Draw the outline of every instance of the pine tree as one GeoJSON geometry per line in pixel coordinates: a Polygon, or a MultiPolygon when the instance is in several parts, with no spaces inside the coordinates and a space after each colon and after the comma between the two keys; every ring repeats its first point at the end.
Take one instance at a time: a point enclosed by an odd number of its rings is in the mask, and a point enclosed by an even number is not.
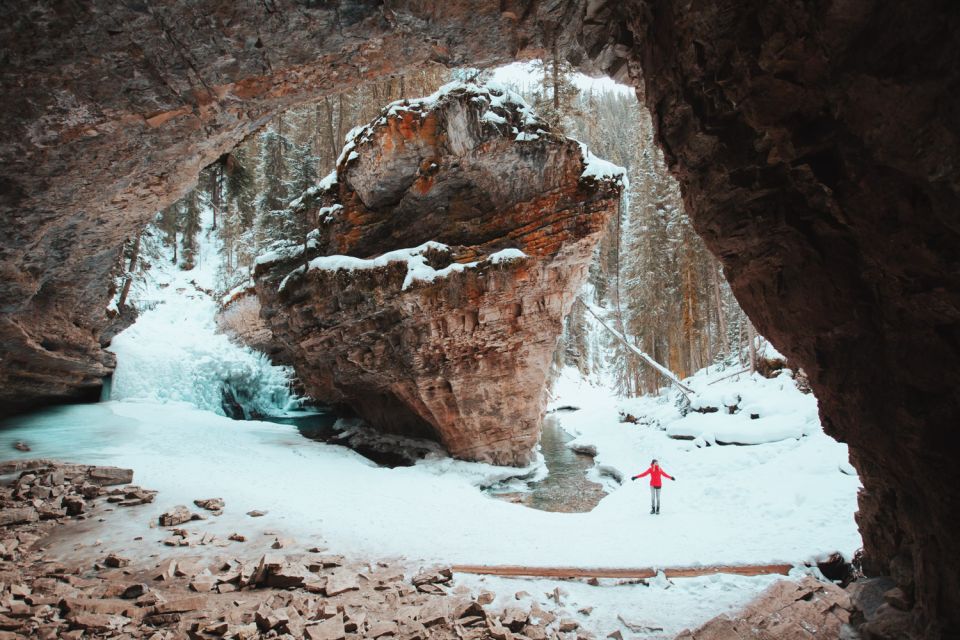
{"type": "Polygon", "coordinates": [[[180,228],[179,221],[180,202],[176,202],[166,207],[160,211],[156,219],[155,224],[162,235],[162,242],[164,246],[172,249],[172,262],[176,265],[178,258],[178,236],[180,228]]]}
{"type": "Polygon", "coordinates": [[[198,242],[198,236],[201,229],[199,194],[195,188],[181,202],[179,209],[179,226],[181,230],[181,252],[182,260],[179,266],[184,270],[190,270],[195,267],[199,249],[198,242]]]}
{"type": "Polygon", "coordinates": [[[548,123],[553,130],[562,133],[570,131],[575,127],[575,120],[582,115],[578,102],[580,91],[571,79],[574,69],[568,62],[561,57],[555,48],[550,60],[542,60],[535,63],[543,75],[541,89],[534,98],[533,106],[538,115],[548,123]]]}

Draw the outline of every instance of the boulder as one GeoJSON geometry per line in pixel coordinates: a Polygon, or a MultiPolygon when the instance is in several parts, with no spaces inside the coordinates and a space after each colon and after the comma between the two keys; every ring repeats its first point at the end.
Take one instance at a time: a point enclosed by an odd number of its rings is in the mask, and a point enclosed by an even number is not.
{"type": "Polygon", "coordinates": [[[352,133],[335,173],[293,202],[293,215],[315,228],[306,247],[291,246],[260,257],[254,278],[263,316],[292,356],[294,366],[309,395],[324,402],[349,405],[367,421],[385,431],[438,438],[455,457],[516,465],[528,463],[538,437],[546,399],[547,372],[564,321],[586,277],[593,251],[620,200],[623,170],[596,158],[575,141],[554,133],[519,97],[505,90],[454,84],[431,98],[394,103],[369,125],[352,133]]]}
{"type": "Polygon", "coordinates": [[[116,568],[120,568],[128,566],[130,563],[130,559],[120,556],[116,554],[110,554],[105,558],[104,563],[107,567],[116,568]]]}
{"type": "Polygon", "coordinates": [[[302,566],[287,562],[278,567],[269,571],[265,581],[267,586],[283,589],[303,586],[308,577],[313,578],[302,566]]]}
{"type": "Polygon", "coordinates": [[[63,497],[62,504],[68,515],[74,516],[83,513],[86,508],[86,502],[79,496],[72,495],[63,497]]]}
{"type": "Polygon", "coordinates": [[[199,519],[200,516],[191,512],[186,506],[179,505],[159,516],[159,525],[167,527],[174,526],[188,522],[195,519],[199,519]]]}
{"type": "Polygon", "coordinates": [[[90,482],[101,486],[122,485],[131,483],[133,478],[133,470],[108,466],[91,466],[87,471],[87,476],[90,482]]]}
{"type": "Polygon", "coordinates": [[[342,570],[332,573],[328,578],[325,589],[326,595],[330,597],[350,591],[358,590],[360,588],[357,576],[352,572],[348,570],[342,570]]]}
{"type": "Polygon", "coordinates": [[[345,627],[342,613],[314,625],[310,625],[305,628],[305,637],[311,640],[343,640],[345,637],[345,627]]]}

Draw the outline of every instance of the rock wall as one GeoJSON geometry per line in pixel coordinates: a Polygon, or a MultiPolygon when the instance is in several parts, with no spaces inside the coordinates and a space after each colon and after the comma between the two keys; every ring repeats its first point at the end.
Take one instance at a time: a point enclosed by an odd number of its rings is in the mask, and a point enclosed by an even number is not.
{"type": "Polygon", "coordinates": [[[701,3],[623,1],[497,2],[342,2],[317,4],[254,0],[56,3],[17,0],[0,5],[4,71],[0,78],[0,221],[0,403],[5,412],[43,401],[88,395],[111,362],[98,348],[111,271],[123,239],[192,184],[198,171],[281,108],[350,84],[431,63],[485,65],[531,55],[553,43],[573,61],[637,85],[655,117],[661,145],[683,188],[688,210],[711,250],[721,258],[740,302],[763,333],[809,373],[829,432],[848,442],[865,485],[860,516],[871,570],[895,573],[915,597],[927,637],[960,626],[958,487],[960,339],[957,106],[960,45],[956,37],[959,7],[947,0],[883,3],[871,0],[813,3],[750,0],[701,3]]]}
{"type": "Polygon", "coordinates": [[[310,234],[306,253],[295,247],[259,258],[255,275],[263,316],[288,353],[310,397],[326,402],[346,404],[381,430],[438,438],[456,457],[502,464],[528,464],[539,436],[550,363],[564,319],[585,279],[594,249],[610,216],[618,210],[622,170],[591,156],[576,142],[554,134],[515,95],[461,84],[427,100],[397,102],[348,142],[336,172],[295,202],[294,215],[320,226],[310,234]]]}

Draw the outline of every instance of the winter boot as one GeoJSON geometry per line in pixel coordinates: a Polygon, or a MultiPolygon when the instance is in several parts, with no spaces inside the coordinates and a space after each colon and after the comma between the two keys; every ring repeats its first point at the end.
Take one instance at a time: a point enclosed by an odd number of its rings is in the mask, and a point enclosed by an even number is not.
{"type": "Polygon", "coordinates": [[[658,507],[655,511],[655,514],[659,515],[660,511],[658,507]]]}
{"type": "Polygon", "coordinates": [[[657,513],[655,509],[653,508],[651,508],[650,514],[654,514],[657,513]]]}

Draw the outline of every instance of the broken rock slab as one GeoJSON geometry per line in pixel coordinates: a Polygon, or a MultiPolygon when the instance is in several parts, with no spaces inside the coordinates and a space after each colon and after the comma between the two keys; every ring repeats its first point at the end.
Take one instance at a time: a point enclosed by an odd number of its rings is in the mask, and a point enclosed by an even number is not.
{"type": "Polygon", "coordinates": [[[204,519],[202,515],[191,512],[185,505],[179,505],[159,516],[159,525],[167,527],[174,526],[194,520],[199,520],[204,519]]]}
{"type": "Polygon", "coordinates": [[[686,630],[677,636],[677,640],[720,640],[726,638],[768,640],[773,638],[822,639],[835,640],[853,632],[849,625],[852,607],[850,599],[844,590],[833,584],[820,582],[809,576],[798,582],[782,580],[773,584],[737,614],[716,616],[695,631],[686,630]]]}
{"type": "Polygon", "coordinates": [[[200,499],[194,500],[194,504],[203,509],[214,512],[222,511],[226,505],[222,498],[210,498],[208,499],[200,499]]]}

